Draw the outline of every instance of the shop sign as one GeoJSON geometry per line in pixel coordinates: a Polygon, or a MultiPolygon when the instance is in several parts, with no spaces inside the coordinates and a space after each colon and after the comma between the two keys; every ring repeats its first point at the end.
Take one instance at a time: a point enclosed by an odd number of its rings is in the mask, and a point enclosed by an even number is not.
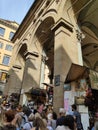
{"type": "Polygon", "coordinates": [[[98,73],[96,71],[90,70],[90,76],[89,74],[91,84],[91,88],[97,90],[98,90],[98,73]]]}
{"type": "Polygon", "coordinates": [[[56,75],[55,78],[55,86],[60,86],[60,75],[56,75]]]}
{"type": "Polygon", "coordinates": [[[70,83],[68,84],[64,84],[64,91],[70,91],[71,90],[71,86],[70,83]]]}

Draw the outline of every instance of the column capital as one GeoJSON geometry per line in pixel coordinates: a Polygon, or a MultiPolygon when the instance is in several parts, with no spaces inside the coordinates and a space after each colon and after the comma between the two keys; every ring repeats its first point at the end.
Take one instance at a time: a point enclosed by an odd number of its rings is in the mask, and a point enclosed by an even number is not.
{"type": "Polygon", "coordinates": [[[39,57],[39,56],[38,52],[36,52],[32,51],[34,52],[26,51],[24,55],[25,55],[26,59],[27,59],[33,56],[34,57],[39,57]]]}
{"type": "Polygon", "coordinates": [[[67,29],[68,31],[73,32],[73,25],[64,19],[62,18],[60,18],[55,24],[53,28],[51,29],[54,31],[55,31],[60,27],[62,26],[63,27],[67,29]]]}

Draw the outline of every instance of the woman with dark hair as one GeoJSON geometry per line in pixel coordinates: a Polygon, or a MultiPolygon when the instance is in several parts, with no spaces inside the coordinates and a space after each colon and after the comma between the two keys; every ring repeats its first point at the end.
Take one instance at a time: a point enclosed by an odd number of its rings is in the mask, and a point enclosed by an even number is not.
{"type": "Polygon", "coordinates": [[[75,123],[74,119],[72,115],[66,115],[64,121],[64,125],[59,126],[55,129],[58,130],[75,130],[75,123]]]}
{"type": "Polygon", "coordinates": [[[2,128],[0,130],[16,130],[15,124],[14,126],[12,123],[12,122],[15,117],[15,112],[13,110],[9,110],[5,112],[4,115],[4,124],[2,128]]]}

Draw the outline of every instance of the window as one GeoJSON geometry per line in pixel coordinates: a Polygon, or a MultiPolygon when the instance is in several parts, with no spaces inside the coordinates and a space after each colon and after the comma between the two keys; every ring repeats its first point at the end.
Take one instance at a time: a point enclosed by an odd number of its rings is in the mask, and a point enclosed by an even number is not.
{"type": "Polygon", "coordinates": [[[9,39],[11,40],[14,34],[14,32],[10,32],[9,39]]]}
{"type": "Polygon", "coordinates": [[[0,42],[0,48],[3,48],[3,43],[0,42]]]}
{"type": "Polygon", "coordinates": [[[4,55],[3,59],[2,64],[7,65],[9,65],[10,57],[11,56],[5,55],[4,55]]]}
{"type": "Polygon", "coordinates": [[[5,83],[7,78],[7,73],[3,72],[0,72],[0,82],[1,82],[5,83]]]}
{"type": "Polygon", "coordinates": [[[5,29],[0,27],[0,35],[3,36],[4,36],[5,30],[5,29]]]}
{"type": "Polygon", "coordinates": [[[11,45],[7,44],[5,48],[5,50],[12,51],[12,47],[13,48],[11,45]]]}

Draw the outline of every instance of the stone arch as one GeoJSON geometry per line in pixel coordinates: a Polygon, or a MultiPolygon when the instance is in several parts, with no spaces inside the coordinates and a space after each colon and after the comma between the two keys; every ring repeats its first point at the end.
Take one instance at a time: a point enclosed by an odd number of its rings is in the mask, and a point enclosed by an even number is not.
{"type": "MultiPolygon", "coordinates": [[[[35,34],[32,39],[32,40],[34,39],[36,40],[32,42],[37,45],[40,50],[40,51],[38,50],[40,54],[39,59],[40,57],[41,63],[41,68],[44,64],[44,68],[46,64],[47,65],[49,70],[50,70],[50,72],[52,76],[49,76],[53,78],[54,61],[54,50],[53,52],[54,44],[54,34],[51,29],[53,26],[55,22],[54,18],[50,16],[50,17],[45,18],[36,29],[35,34]]],[[[41,83],[44,82],[43,80],[41,83]]],[[[44,69],[43,70],[44,72],[44,69]]],[[[51,81],[52,83],[52,80],[51,81]]]]}
{"type": "MultiPolygon", "coordinates": [[[[33,50],[31,49],[35,48],[35,50],[39,52],[37,45],[33,45],[35,44],[37,40],[36,36],[36,32],[38,32],[38,30],[43,30],[40,28],[42,25],[46,25],[46,23],[45,21],[49,21],[47,23],[49,23],[50,22],[52,26],[51,25],[50,30],[53,26],[55,22],[55,15],[51,14],[49,14],[50,10],[48,13],[48,15],[44,15],[46,16],[40,18],[39,20],[34,23],[35,24],[33,30],[32,29],[32,34],[28,48],[29,50],[33,50]]],[[[43,34],[46,32],[41,32],[40,34],[42,34],[43,33],[43,34]]],[[[46,31],[47,29],[49,27],[46,27],[46,31]]],[[[39,36],[41,37],[42,35],[39,36]]],[[[55,11],[54,10],[54,12],[55,12],[55,11]]],[[[45,29],[45,28],[44,27],[44,29],[45,29]]],[[[41,52],[40,51],[40,53],[41,53],[41,52]]]]}
{"type": "Polygon", "coordinates": [[[25,44],[20,44],[22,45],[18,48],[17,55],[15,61],[15,63],[13,63],[22,67],[24,67],[26,58],[25,55],[25,54],[27,51],[27,44],[23,43],[25,44]]]}
{"type": "Polygon", "coordinates": [[[47,11],[42,15],[44,16],[49,13],[50,15],[50,13],[54,13],[57,14],[57,11],[55,9],[51,9],[47,11]]]}
{"type": "Polygon", "coordinates": [[[17,56],[21,49],[22,47],[24,51],[25,49],[24,48],[26,48],[27,51],[28,49],[28,39],[23,39],[21,43],[20,42],[18,46],[17,44],[17,48],[15,54],[16,52],[16,56],[17,56]]]}
{"type": "Polygon", "coordinates": [[[57,11],[55,9],[51,9],[47,11],[43,14],[42,18],[43,20],[49,17],[52,17],[56,23],[56,21],[57,11]]]}
{"type": "MultiPolygon", "coordinates": [[[[30,49],[36,45],[32,46],[32,44],[35,44],[37,40],[38,40],[36,36],[39,35],[39,38],[43,37],[45,38],[44,39],[46,38],[44,36],[46,35],[45,33],[51,31],[49,32],[52,32],[51,29],[53,26],[55,22],[55,21],[54,17],[51,16],[47,17],[45,16],[42,21],[40,20],[36,23],[35,24],[35,28],[33,30],[33,35],[32,35],[30,43],[28,49],[30,49]],[[47,27],[46,25],[47,23],[47,27]],[[48,23],[49,23],[49,24],[48,25],[48,23]],[[44,27],[43,28],[43,26],[44,26],[44,27]],[[46,27],[45,28],[45,26],[46,26],[46,27]]],[[[47,33],[47,34],[48,37],[49,35],[49,33],[47,33]]],[[[38,49],[37,47],[35,48],[38,49]]],[[[38,50],[38,51],[39,51],[40,50],[38,50]]],[[[40,53],[41,53],[41,52],[40,51],[40,53]]]]}
{"type": "Polygon", "coordinates": [[[82,28],[84,26],[88,28],[98,37],[98,29],[95,25],[88,21],[86,21],[82,23],[81,26],[82,28]]]}
{"type": "Polygon", "coordinates": [[[55,9],[51,9],[47,11],[42,15],[44,16],[40,17],[34,24],[36,25],[34,25],[33,34],[31,38],[32,39],[34,39],[35,34],[37,30],[39,27],[39,25],[40,27],[42,23],[43,25],[43,22],[47,19],[51,19],[55,22],[53,23],[56,23],[56,19],[57,11],[55,9]]]}
{"type": "MultiPolygon", "coordinates": [[[[14,72],[16,76],[16,80],[18,80],[18,83],[15,84],[19,87],[19,94],[21,90],[22,91],[23,88],[22,88],[24,80],[24,77],[25,73],[24,75],[26,63],[26,55],[27,49],[27,45],[28,44],[24,43],[22,44],[21,45],[18,49],[18,51],[16,59],[14,64],[16,64],[13,66],[17,66],[20,67],[20,71],[19,69],[18,73],[14,72]]],[[[14,71],[16,71],[15,69],[14,71]]],[[[24,41],[25,41],[25,40],[24,39],[24,41]]],[[[20,95],[21,95],[21,94],[20,93],[20,95]]]]}
{"type": "Polygon", "coordinates": [[[22,45],[18,48],[17,52],[18,53],[13,56],[17,55],[16,56],[13,63],[12,67],[10,71],[11,75],[9,76],[11,76],[9,81],[8,84],[10,84],[10,88],[12,92],[18,93],[20,96],[22,87],[24,72],[25,68],[25,64],[26,58],[24,54],[26,53],[23,53],[27,51],[27,46],[24,42],[24,44],[20,44],[22,45]]]}

